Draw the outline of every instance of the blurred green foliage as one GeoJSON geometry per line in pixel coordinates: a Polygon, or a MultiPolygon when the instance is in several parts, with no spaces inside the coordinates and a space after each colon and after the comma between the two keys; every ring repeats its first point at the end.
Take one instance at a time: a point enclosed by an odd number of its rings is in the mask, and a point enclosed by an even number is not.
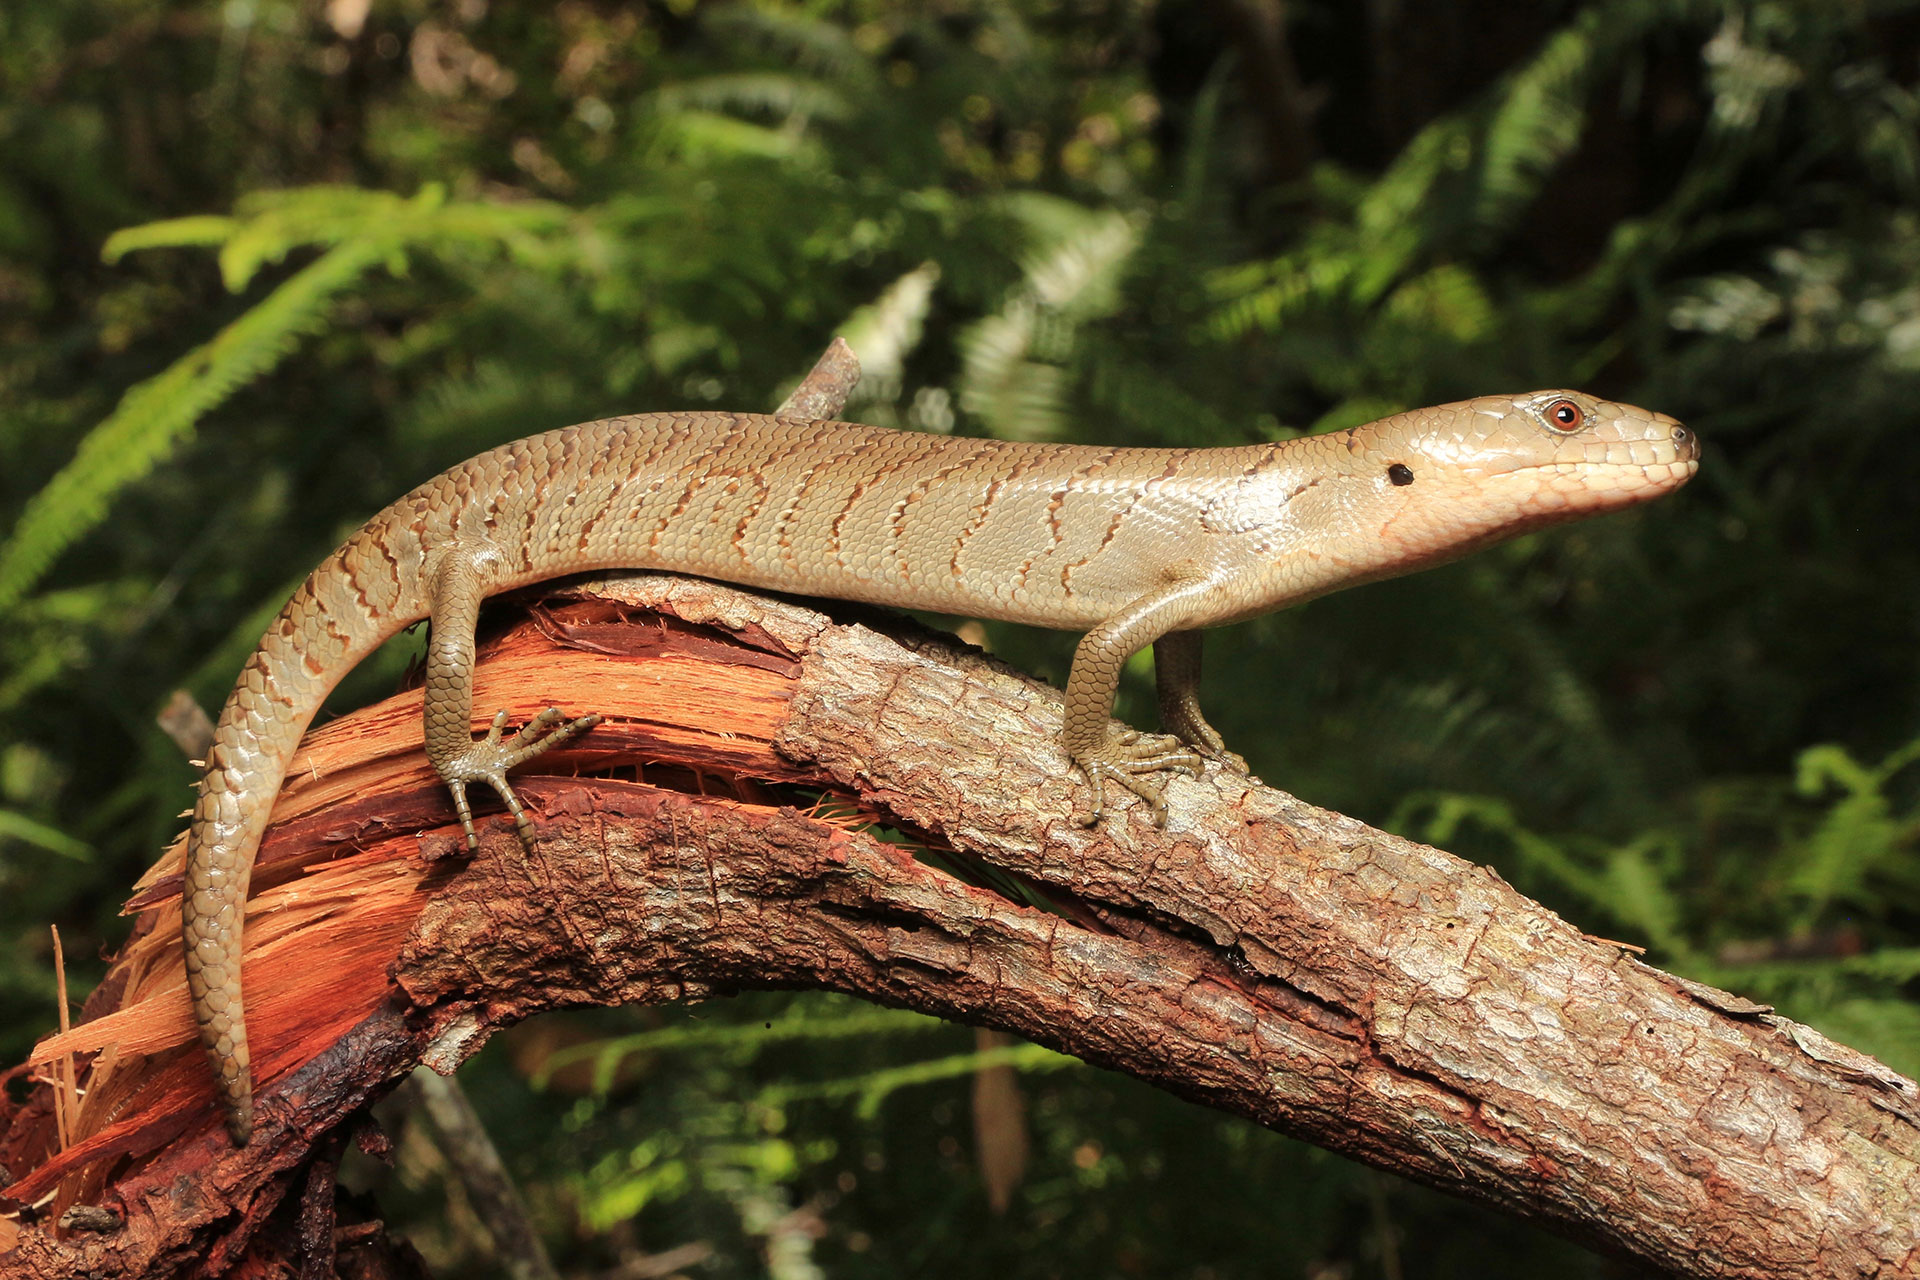
{"type": "MultiPolygon", "coordinates": [[[[55,1020],[48,923],[60,925],[77,986],[99,973],[124,888],[175,830],[194,775],[152,720],[175,686],[212,708],[288,589],[362,518],[432,471],[505,439],[622,410],[770,406],[836,330],[853,336],[869,371],[852,416],[932,430],[1126,442],[1225,444],[1346,425],[1401,407],[1498,390],[1574,384],[1681,416],[1711,448],[1699,481],[1655,509],[1525,539],[1463,564],[1224,631],[1209,648],[1215,721],[1261,773],[1303,796],[1483,859],[1593,932],[1647,945],[1655,962],[1759,998],[1911,1073],[1920,1070],[1920,214],[1920,5],[1910,0],[1619,0],[1527,6],[1460,0],[1399,7],[1277,2],[640,0],[52,0],[0,11],[0,1048],[10,1061],[55,1020]]],[[[558,1256],[577,1272],[694,1241],[710,1247],[688,1274],[1318,1276],[1600,1273],[1601,1263],[1562,1243],[1031,1048],[1000,1052],[1024,1073],[1034,1157],[1008,1215],[985,1210],[968,1125],[971,1032],[825,997],[757,995],[703,1008],[555,1018],[592,1070],[580,1083],[515,1039],[468,1073],[558,1256]]],[[[385,1202],[444,1267],[484,1267],[422,1144],[407,1143],[385,1202]]],[[[1000,628],[999,649],[1058,680],[1072,638],[1000,628]]],[[[343,688],[342,706],[379,694],[407,655],[401,643],[343,688]]],[[[1152,712],[1142,663],[1120,709],[1138,724],[1152,712]]]]}

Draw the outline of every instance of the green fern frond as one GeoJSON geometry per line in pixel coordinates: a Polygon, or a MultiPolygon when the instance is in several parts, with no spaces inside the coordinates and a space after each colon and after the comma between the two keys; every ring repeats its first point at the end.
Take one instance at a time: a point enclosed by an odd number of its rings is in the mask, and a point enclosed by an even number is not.
{"type": "Polygon", "coordinates": [[[1475,130],[1471,117],[1463,112],[1437,119],[1417,133],[1367,191],[1356,208],[1354,225],[1362,239],[1389,243],[1395,232],[1420,220],[1434,198],[1435,190],[1447,174],[1466,170],[1473,161],[1475,130]]]}
{"type": "Polygon", "coordinates": [[[1576,146],[1586,118],[1586,101],[1593,81],[1606,64],[1601,52],[1618,49],[1636,37],[1655,15],[1643,5],[1618,5],[1588,12],[1570,26],[1555,34],[1535,57],[1503,78],[1486,102],[1435,121],[1414,138],[1360,202],[1355,222],[1364,239],[1390,244],[1396,230],[1425,222],[1431,231],[1451,230],[1442,221],[1423,216],[1443,187],[1463,176],[1472,186],[1467,222],[1477,232],[1504,228],[1538,192],[1555,167],[1576,146]]]}
{"type": "Polygon", "coordinates": [[[1672,842],[1657,832],[1610,851],[1607,859],[1605,876],[1607,907],[1614,916],[1634,927],[1669,959],[1687,956],[1692,949],[1682,927],[1681,902],[1649,855],[1656,846],[1672,842]]]}
{"type": "Polygon", "coordinates": [[[863,377],[852,397],[854,401],[891,401],[900,394],[905,359],[920,342],[935,287],[940,277],[940,266],[930,260],[897,278],[875,301],[854,311],[837,330],[858,356],[863,377]]]}
{"type": "Polygon", "coordinates": [[[126,394],[118,407],[83,440],[73,460],[29,502],[16,528],[0,546],[0,608],[20,600],[60,552],[102,520],[113,494],[146,475],[188,438],[195,422],[245,383],[272,369],[302,337],[321,328],[329,302],[381,263],[400,270],[408,246],[442,250],[475,247],[548,263],[575,250],[567,248],[572,215],[562,207],[541,202],[447,204],[443,190],[431,184],[411,198],[345,187],[317,186],[250,195],[239,203],[235,217],[180,219],[128,229],[109,239],[105,252],[113,259],[137,249],[179,244],[220,245],[219,262],[227,287],[241,290],[265,266],[306,245],[333,246],[209,341],[126,394]]]}
{"type": "Polygon", "coordinates": [[[973,1076],[990,1067],[1005,1066],[1022,1071],[1049,1071],[1075,1068],[1083,1065],[1080,1060],[1036,1044],[1020,1043],[922,1061],[833,1080],[772,1085],[762,1089],[757,1100],[765,1106],[780,1106],[803,1099],[856,1099],[856,1114],[871,1120],[889,1095],[902,1088],[973,1076]]]}
{"type": "MultiPolygon", "coordinates": [[[[1658,15],[1641,4],[1590,12],[1551,38],[1534,58],[1507,76],[1482,102],[1427,124],[1353,203],[1351,220],[1318,227],[1301,247],[1268,262],[1244,265],[1217,273],[1208,284],[1221,303],[1209,326],[1215,337],[1232,339],[1254,329],[1276,332],[1306,308],[1333,305],[1371,307],[1422,261],[1458,238],[1484,239],[1511,226],[1577,143],[1585,121],[1591,84],[1607,63],[1606,53],[1623,46],[1658,15]]],[[[1315,187],[1338,197],[1344,184],[1336,167],[1323,165],[1315,187]]]]}
{"type": "MultiPolygon", "coordinates": [[[[1735,5],[1725,15],[1717,31],[1701,50],[1713,99],[1712,120],[1717,129],[1731,134],[1751,130],[1784,93],[1802,84],[1806,71],[1787,55],[1746,39],[1747,15],[1735,5]]],[[[1788,25],[1776,21],[1755,24],[1762,28],[1788,25]]]]}
{"type": "Polygon", "coordinates": [[[1537,194],[1556,166],[1576,147],[1587,116],[1586,102],[1597,63],[1595,42],[1590,30],[1598,16],[1590,14],[1587,19],[1554,35],[1535,58],[1508,77],[1485,130],[1473,221],[1482,229],[1505,228],[1537,194]]]}
{"type": "Polygon", "coordinates": [[[206,215],[167,220],[116,231],[103,245],[102,258],[111,264],[133,251],[167,247],[218,247],[223,283],[233,293],[245,289],[262,268],[279,262],[298,249],[311,246],[327,247],[359,239],[384,239],[447,248],[463,245],[500,250],[533,265],[548,265],[577,217],[563,205],[531,200],[508,202],[448,201],[442,186],[430,183],[410,198],[390,192],[324,184],[252,193],[239,199],[233,216],[206,215]]]}
{"type": "Polygon", "coordinates": [[[430,184],[412,199],[388,192],[324,185],[260,193],[243,198],[237,205],[235,231],[222,246],[218,257],[224,285],[232,292],[244,290],[261,268],[281,262],[294,250],[313,245],[337,245],[374,235],[386,240],[397,236],[401,227],[424,211],[436,210],[444,201],[444,190],[430,184]]]}
{"type": "MultiPolygon", "coordinates": [[[[1587,676],[1531,611],[1518,606],[1506,584],[1508,580],[1483,560],[1467,576],[1477,604],[1490,619],[1496,619],[1508,653],[1531,676],[1534,694],[1545,711],[1566,728],[1568,742],[1579,744],[1579,754],[1588,765],[1587,779],[1593,798],[1621,812],[1632,811],[1649,791],[1634,755],[1617,741],[1603,709],[1604,701],[1587,676]]],[[[1510,554],[1526,554],[1523,548],[1510,554]]]]}
{"type": "Polygon", "coordinates": [[[1068,383],[1061,367],[1029,358],[1040,322],[1039,307],[1030,297],[1015,297],[998,313],[974,324],[958,338],[964,365],[959,380],[961,407],[986,423],[1001,438],[1034,440],[1057,439],[1065,433],[1065,394],[1068,383]]]}
{"type": "Polygon", "coordinates": [[[578,217],[565,206],[545,201],[449,201],[440,184],[428,183],[410,198],[387,192],[324,186],[314,186],[254,195],[240,201],[241,227],[220,253],[223,275],[232,289],[242,288],[259,269],[304,246],[341,244],[354,240],[383,240],[397,256],[403,245],[440,252],[471,248],[491,255],[502,252],[530,266],[548,267],[577,258],[578,217]]]}
{"type": "Polygon", "coordinates": [[[1073,238],[1087,234],[1095,224],[1112,214],[1112,210],[1095,210],[1068,198],[1038,191],[1017,191],[1000,196],[991,202],[991,210],[1011,220],[1024,238],[1020,246],[1024,254],[1031,256],[1073,238]]]}
{"type": "Polygon", "coordinates": [[[652,102],[660,110],[670,112],[697,109],[716,112],[752,113],[786,120],[799,119],[844,120],[852,113],[847,97],[819,81],[780,72],[767,71],[708,76],[667,85],[653,95],[652,102]]]}
{"type": "Polygon", "coordinates": [[[239,226],[239,219],[221,215],[196,215],[145,224],[116,231],[109,236],[102,248],[102,260],[109,265],[115,264],[126,254],[144,249],[170,247],[209,247],[225,244],[239,226]]]}
{"type": "Polygon", "coordinates": [[[0,808],[0,847],[11,841],[41,849],[78,862],[92,861],[94,851],[92,846],[55,828],[30,818],[14,810],[0,808]]]}
{"type": "Polygon", "coordinates": [[[1877,766],[1863,765],[1842,747],[1830,743],[1804,750],[1796,762],[1795,788],[1804,796],[1818,796],[1835,787],[1842,792],[1803,844],[1789,852],[1792,862],[1788,885],[1806,900],[1799,926],[1810,928],[1822,911],[1834,902],[1864,903],[1868,898],[1870,878],[1908,848],[1908,824],[1895,817],[1886,788],[1893,776],[1920,758],[1919,740],[1890,755],[1877,766]]]}
{"type": "Polygon", "coordinates": [[[1135,219],[1113,210],[1089,214],[1063,201],[1030,198],[1007,207],[1049,241],[1025,256],[1023,279],[999,312],[974,324],[959,337],[963,366],[958,385],[962,407],[984,420],[995,433],[1009,439],[1053,439],[1064,433],[1066,392],[1070,383],[1063,365],[1072,355],[1076,325],[1110,312],[1118,304],[1120,280],[1126,263],[1140,243],[1141,228],[1135,219]]]}
{"type": "Polygon", "coordinates": [[[501,250],[530,265],[549,265],[564,252],[575,215],[564,206],[542,201],[449,201],[442,185],[429,183],[412,196],[324,184],[249,194],[238,202],[234,217],[226,219],[185,219],[127,230],[109,240],[108,249],[122,253],[131,249],[173,244],[218,244],[223,281],[232,292],[245,289],[262,268],[281,262],[294,251],[311,246],[329,247],[357,240],[376,240],[440,250],[470,247],[493,253],[501,250]]]}
{"type": "Polygon", "coordinates": [[[412,399],[403,415],[406,437],[422,448],[446,447],[441,442],[458,442],[470,449],[474,440],[509,439],[533,429],[531,425],[566,416],[580,402],[582,388],[562,370],[530,368],[525,364],[490,357],[476,360],[470,369],[429,381],[412,399]]]}
{"type": "Polygon", "coordinates": [[[1495,307],[1484,286],[1472,272],[1456,264],[1443,264],[1398,286],[1383,302],[1382,319],[1410,326],[1423,333],[1440,334],[1462,344],[1482,341],[1493,332],[1496,322],[1495,307]]]}
{"type": "Polygon", "coordinates": [[[1612,889],[1605,876],[1596,874],[1565,845],[1534,832],[1521,823],[1511,804],[1497,797],[1447,792],[1424,792],[1405,797],[1386,823],[1386,828],[1443,847],[1449,846],[1463,827],[1475,824],[1508,840],[1520,864],[1544,874],[1597,907],[1612,908],[1612,889]],[[1421,813],[1427,814],[1424,821],[1415,821],[1421,813]]]}
{"type": "Polygon", "coordinates": [[[655,145],[662,158],[670,157],[696,164],[735,159],[766,159],[792,161],[819,159],[819,148],[803,134],[785,129],[766,127],[717,112],[689,108],[658,113],[654,118],[657,133],[655,145]]]}
{"type": "Polygon", "coordinates": [[[1098,350],[1087,359],[1086,392],[1091,403],[1152,440],[1200,447],[1227,444],[1245,437],[1212,407],[1157,370],[1142,363],[1129,352],[1118,348],[1098,350]]]}
{"type": "Polygon", "coordinates": [[[1110,210],[1090,219],[1080,232],[1063,237],[1048,252],[1028,260],[1025,265],[1026,280],[1036,301],[1061,316],[1080,320],[1111,313],[1119,302],[1119,283],[1124,266],[1140,242],[1141,229],[1136,220],[1118,211],[1110,210]]]}
{"type": "Polygon", "coordinates": [[[745,6],[712,6],[703,12],[704,25],[717,37],[738,44],[752,44],[802,69],[859,85],[874,80],[873,65],[857,44],[851,31],[844,26],[761,7],[745,6]]]}
{"type": "Polygon", "coordinates": [[[195,423],[242,384],[267,372],[291,351],[301,336],[315,331],[323,322],[328,303],[391,253],[389,243],[359,242],[336,247],[280,285],[272,294],[166,370],[129,390],[116,409],[83,439],[73,460],[29,501],[16,527],[0,546],[0,608],[10,607],[25,595],[62,551],[105,519],[110,501],[120,490],[143,477],[187,440],[195,423]]]}
{"type": "Polygon", "coordinates": [[[1217,339],[1232,340],[1253,331],[1278,332],[1304,311],[1322,308],[1349,297],[1357,274],[1366,265],[1366,255],[1338,248],[1318,237],[1313,245],[1266,262],[1243,265],[1217,273],[1208,282],[1210,293],[1222,302],[1206,327],[1217,339]]]}
{"type": "Polygon", "coordinates": [[[467,248],[491,256],[501,252],[524,266],[547,269],[578,261],[590,252],[594,238],[591,226],[572,210],[561,204],[538,200],[442,202],[424,192],[405,205],[390,221],[375,215],[362,224],[360,234],[383,235],[441,253],[467,248]]]}

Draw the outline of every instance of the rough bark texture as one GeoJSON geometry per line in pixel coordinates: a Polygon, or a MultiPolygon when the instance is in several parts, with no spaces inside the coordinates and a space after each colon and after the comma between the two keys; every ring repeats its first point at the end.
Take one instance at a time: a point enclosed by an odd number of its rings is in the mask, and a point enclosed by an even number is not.
{"type": "Polygon", "coordinates": [[[449,1071],[500,1027],[555,1006],[671,1001],[742,987],[822,987],[1007,1030],[1424,1182],[1498,1206],[1639,1262],[1687,1275],[1849,1277],[1913,1273],[1920,1232],[1920,1106],[1913,1083],[1752,1003],[1672,977],[1585,935],[1482,869],[1215,768],[1169,787],[1173,819],[1160,831],[1131,799],[1095,831],[1077,825],[1086,795],[1063,766],[1057,692],[905,624],[837,625],[818,613],[708,584],[652,577],[584,584],[569,603],[547,602],[492,648],[475,705],[524,717],[549,702],[611,718],[558,763],[614,776],[527,780],[542,839],[530,858],[497,814],[484,822],[481,854],[459,859],[452,813],[419,752],[417,692],[329,724],[304,747],[261,859],[249,962],[264,1113],[252,1147],[234,1151],[219,1128],[177,990],[177,855],[148,878],[135,938],[81,1026],[53,1047],[86,1054],[113,1038],[122,1047],[59,1152],[46,1091],[0,1115],[0,1159],[24,1215],[0,1267],[8,1276],[159,1275],[197,1259],[218,1272],[276,1228],[325,1218],[307,1168],[337,1157],[337,1133],[418,1061],[449,1071]],[[821,789],[936,848],[995,865],[1044,889],[1058,913],[1023,906],[917,861],[910,851],[806,810],[821,789]],[[106,1231],[53,1227],[75,1203],[106,1209],[106,1231]]]}

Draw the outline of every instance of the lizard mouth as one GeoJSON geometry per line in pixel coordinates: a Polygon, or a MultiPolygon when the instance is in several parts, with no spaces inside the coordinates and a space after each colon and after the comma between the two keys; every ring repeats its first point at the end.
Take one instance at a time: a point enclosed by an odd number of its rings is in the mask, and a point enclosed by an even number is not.
{"type": "Polygon", "coordinates": [[[1679,455],[1661,461],[1571,461],[1528,465],[1506,473],[1501,479],[1509,483],[1527,486],[1531,491],[1523,505],[1549,519],[1587,515],[1638,504],[1669,493],[1690,481],[1700,468],[1696,450],[1690,456],[1679,455]]]}
{"type": "Polygon", "coordinates": [[[1687,483],[1698,471],[1701,453],[1699,436],[1669,418],[1668,433],[1664,438],[1644,438],[1576,444],[1568,440],[1560,456],[1543,462],[1525,462],[1504,473],[1507,478],[1532,482],[1562,495],[1574,509],[1582,510],[1619,505],[1669,492],[1687,483]],[[1583,489],[1593,501],[1577,501],[1583,489]]]}

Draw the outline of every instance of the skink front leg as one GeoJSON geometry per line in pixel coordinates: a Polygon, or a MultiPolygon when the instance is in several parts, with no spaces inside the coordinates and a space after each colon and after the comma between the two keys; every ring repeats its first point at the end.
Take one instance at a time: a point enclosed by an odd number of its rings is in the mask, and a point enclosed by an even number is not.
{"type": "Polygon", "coordinates": [[[1085,635],[1077,648],[1067,686],[1063,746],[1090,782],[1092,806],[1084,825],[1097,824],[1105,809],[1105,783],[1117,782],[1150,804],[1156,826],[1165,824],[1164,783],[1151,776],[1174,769],[1197,774],[1202,758],[1175,736],[1116,728],[1109,716],[1123,666],[1132,654],[1201,614],[1206,598],[1217,589],[1217,582],[1197,571],[1170,572],[1163,589],[1141,598],[1085,635]]]}
{"type": "Polygon", "coordinates": [[[531,850],[535,828],[507,780],[507,770],[600,724],[602,717],[593,714],[569,721],[558,708],[548,707],[514,735],[502,741],[509,713],[500,710],[485,737],[475,741],[471,729],[475,656],[475,625],[485,586],[477,554],[459,546],[444,552],[431,578],[430,627],[423,709],[425,746],[430,760],[451,792],[470,851],[478,848],[467,793],[469,783],[484,783],[498,793],[512,814],[521,841],[531,850]]]}
{"type": "Polygon", "coordinates": [[[1161,728],[1191,745],[1201,756],[1218,761],[1240,772],[1247,772],[1246,760],[1228,749],[1222,737],[1204,717],[1199,704],[1198,695],[1201,674],[1203,633],[1184,629],[1168,633],[1153,642],[1158,705],[1161,728]]]}

